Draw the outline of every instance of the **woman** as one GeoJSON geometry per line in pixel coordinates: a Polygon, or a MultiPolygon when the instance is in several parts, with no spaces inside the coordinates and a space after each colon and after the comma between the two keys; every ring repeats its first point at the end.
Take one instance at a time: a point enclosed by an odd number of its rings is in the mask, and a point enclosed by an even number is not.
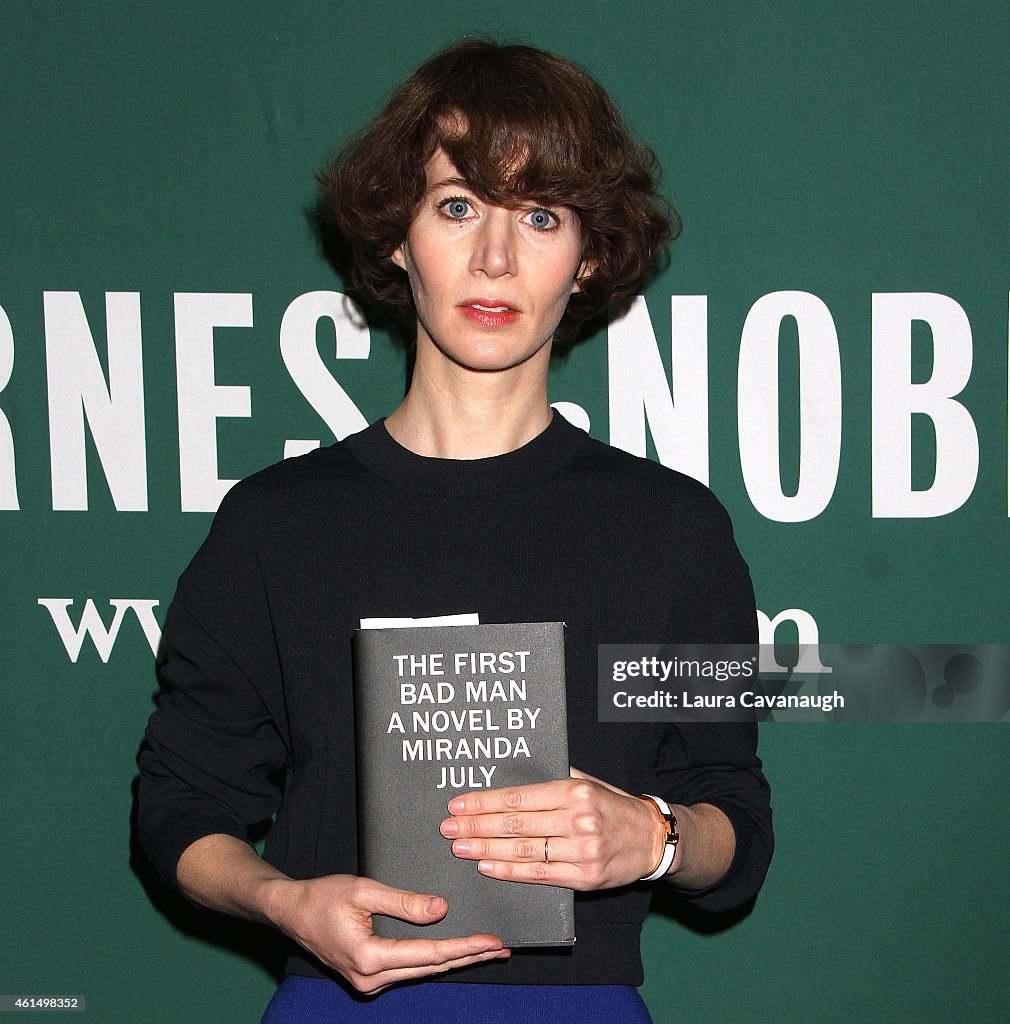
{"type": "Polygon", "coordinates": [[[664,876],[698,907],[722,911],[754,896],[772,854],[768,797],[751,726],[602,725],[596,720],[596,645],[602,642],[751,642],[757,633],[753,595],[725,513],[706,489],[685,477],[596,443],[551,411],[546,390],[548,362],[557,332],[634,293],[672,232],[656,189],[650,154],[631,139],[607,94],[576,65],[533,48],[464,42],[432,58],[407,79],[375,122],[339,156],[323,182],[324,201],[353,250],[355,284],[364,295],[407,311],[417,324],[414,369],[408,395],[386,419],[332,447],[266,470],[232,489],[205,544],[181,579],[165,631],[164,693],[141,758],[141,833],[151,857],[195,902],[273,924],[293,941],[288,975],[264,1020],[442,1020],[447,1013],[477,1020],[649,1020],[634,988],[642,979],[637,937],[656,879],[664,876]],[[396,890],[356,875],[350,635],[362,617],[434,615],[475,610],[482,622],[565,621],[572,779],[454,797],[439,828],[455,855],[490,877],[576,889],[576,947],[567,951],[510,951],[493,935],[396,941],[372,935],[371,914],[382,913],[423,925],[447,914],[444,898],[396,890]],[[262,860],[246,842],[249,826],[276,814],[262,860]]]}

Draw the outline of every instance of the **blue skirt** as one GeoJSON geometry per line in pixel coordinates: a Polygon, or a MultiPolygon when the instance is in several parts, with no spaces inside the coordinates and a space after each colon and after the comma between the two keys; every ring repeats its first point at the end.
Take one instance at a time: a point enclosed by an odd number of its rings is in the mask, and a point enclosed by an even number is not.
{"type": "Polygon", "coordinates": [[[540,986],[428,982],[394,986],[372,997],[354,996],[333,981],[289,975],[279,987],[262,1018],[262,1024],[376,1024],[446,1024],[456,1019],[472,1024],[651,1024],[651,1018],[635,987],[628,986],[540,986]]]}

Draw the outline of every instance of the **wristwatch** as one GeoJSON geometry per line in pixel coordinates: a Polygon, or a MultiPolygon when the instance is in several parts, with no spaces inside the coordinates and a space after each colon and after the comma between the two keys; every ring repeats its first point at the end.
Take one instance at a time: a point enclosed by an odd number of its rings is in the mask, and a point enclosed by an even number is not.
{"type": "Polygon", "coordinates": [[[663,852],[658,863],[650,873],[642,877],[642,881],[650,882],[663,877],[669,870],[675,857],[678,843],[680,838],[676,816],[672,812],[670,805],[663,798],[650,794],[642,794],[641,798],[655,809],[665,832],[663,852]]]}

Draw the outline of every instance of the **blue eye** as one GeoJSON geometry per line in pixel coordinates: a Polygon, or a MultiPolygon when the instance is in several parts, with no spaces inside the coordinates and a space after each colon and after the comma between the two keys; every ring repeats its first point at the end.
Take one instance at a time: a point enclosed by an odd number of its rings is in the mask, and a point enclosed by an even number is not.
{"type": "Polygon", "coordinates": [[[532,227],[538,230],[547,230],[554,226],[557,221],[555,215],[545,208],[536,208],[531,210],[528,216],[528,221],[532,227]]]}
{"type": "Polygon", "coordinates": [[[464,219],[470,214],[470,204],[466,199],[460,198],[449,198],[441,207],[451,219],[464,219]]]}

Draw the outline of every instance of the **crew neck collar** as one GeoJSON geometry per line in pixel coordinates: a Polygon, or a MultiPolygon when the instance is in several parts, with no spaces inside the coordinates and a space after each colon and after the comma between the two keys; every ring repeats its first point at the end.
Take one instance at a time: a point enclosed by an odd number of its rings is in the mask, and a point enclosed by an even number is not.
{"type": "Polygon", "coordinates": [[[355,457],[370,470],[395,486],[422,493],[482,494],[515,490],[549,477],[572,457],[584,440],[585,434],[555,411],[547,427],[523,446],[501,455],[471,460],[448,459],[418,455],[395,441],[386,428],[384,419],[345,439],[344,443],[355,457]]]}

